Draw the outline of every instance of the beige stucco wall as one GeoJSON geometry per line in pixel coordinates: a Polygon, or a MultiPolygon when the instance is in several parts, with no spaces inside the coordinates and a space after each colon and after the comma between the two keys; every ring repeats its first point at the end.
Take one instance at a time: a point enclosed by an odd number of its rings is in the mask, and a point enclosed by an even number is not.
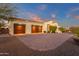
{"type": "Polygon", "coordinates": [[[32,25],[36,25],[43,26],[43,23],[31,22],[27,22],[26,27],[27,27],[26,31],[29,35],[31,32],[31,27],[32,25]]]}
{"type": "Polygon", "coordinates": [[[44,31],[48,31],[47,25],[49,24],[53,26],[57,26],[57,28],[56,32],[59,32],[58,28],[58,26],[59,28],[58,23],[52,21],[48,21],[43,23],[39,22],[35,22],[25,21],[11,21],[13,22],[9,22],[9,30],[11,35],[14,35],[14,23],[23,24],[27,25],[26,26],[25,30],[25,34],[31,34],[31,26],[34,25],[38,25],[43,27],[42,34],[44,31]]]}
{"type": "Polygon", "coordinates": [[[25,22],[17,21],[13,21],[9,23],[9,31],[11,35],[14,35],[14,23],[23,24],[25,24],[25,28],[26,26],[25,30],[25,34],[31,34],[31,27],[32,25],[36,25],[43,26],[43,23],[34,22],[24,21],[25,22]]]}
{"type": "MultiPolygon", "coordinates": [[[[9,33],[12,35],[14,35],[14,23],[23,24],[27,25],[26,24],[26,22],[15,21],[11,21],[10,23],[9,21],[9,33]]],[[[26,33],[26,32],[25,30],[25,35],[26,33]]],[[[26,28],[24,29],[26,30],[26,28]]]]}

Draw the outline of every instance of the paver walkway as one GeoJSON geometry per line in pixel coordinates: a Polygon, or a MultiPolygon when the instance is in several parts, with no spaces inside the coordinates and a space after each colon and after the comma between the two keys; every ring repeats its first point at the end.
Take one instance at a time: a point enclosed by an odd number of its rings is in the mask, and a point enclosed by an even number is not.
{"type": "Polygon", "coordinates": [[[45,51],[54,49],[58,47],[59,46],[72,37],[72,34],[69,34],[65,33],[61,34],[55,33],[57,34],[34,34],[21,36],[16,37],[20,39],[19,40],[23,42],[25,45],[34,50],[45,51]]]}

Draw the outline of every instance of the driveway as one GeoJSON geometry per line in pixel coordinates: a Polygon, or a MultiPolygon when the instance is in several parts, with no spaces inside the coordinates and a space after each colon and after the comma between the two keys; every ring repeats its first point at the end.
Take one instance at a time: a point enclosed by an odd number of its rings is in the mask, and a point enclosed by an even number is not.
{"type": "Polygon", "coordinates": [[[73,36],[70,34],[62,33],[64,34],[35,34],[20,36],[9,36],[9,37],[6,35],[2,35],[0,38],[0,55],[4,55],[15,56],[77,56],[78,55],[79,57],[79,45],[77,45],[77,44],[71,37],[73,36]]]}
{"type": "Polygon", "coordinates": [[[54,33],[56,34],[49,33],[51,34],[33,34],[21,36],[17,36],[17,38],[25,44],[25,45],[34,50],[45,51],[54,49],[61,45],[66,41],[72,37],[72,34],[62,33],[63,34],[54,33]]]}

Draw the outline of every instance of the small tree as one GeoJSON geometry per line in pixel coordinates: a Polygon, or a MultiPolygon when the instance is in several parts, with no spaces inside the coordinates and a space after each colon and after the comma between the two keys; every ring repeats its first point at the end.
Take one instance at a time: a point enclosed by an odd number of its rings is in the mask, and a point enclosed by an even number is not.
{"type": "Polygon", "coordinates": [[[10,4],[4,3],[2,4],[0,4],[0,20],[2,19],[5,20],[9,21],[14,19],[11,17],[16,16],[17,11],[16,13],[16,6],[15,8],[14,4],[10,4]]]}
{"type": "Polygon", "coordinates": [[[50,32],[55,33],[55,32],[57,28],[56,26],[50,26],[50,32]]]}
{"type": "MultiPolygon", "coordinates": [[[[0,4],[0,21],[2,21],[5,20],[9,22],[10,21],[14,20],[13,16],[16,16],[16,9],[15,7],[14,4],[7,4],[7,3],[2,3],[2,4],[0,4]]],[[[4,24],[4,22],[3,22],[0,24],[0,28],[7,24],[4,24]],[[3,23],[3,24],[2,24],[3,23]],[[4,24],[4,25],[3,24],[4,24]]]]}

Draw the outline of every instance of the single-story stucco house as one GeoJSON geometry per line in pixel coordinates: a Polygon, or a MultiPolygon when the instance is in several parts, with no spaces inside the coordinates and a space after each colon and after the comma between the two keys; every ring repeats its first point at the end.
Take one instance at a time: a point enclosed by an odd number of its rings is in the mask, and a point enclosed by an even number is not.
{"type": "Polygon", "coordinates": [[[44,33],[45,30],[46,32],[49,31],[49,26],[57,26],[56,32],[60,33],[59,29],[58,31],[59,26],[58,23],[52,20],[46,21],[37,21],[29,20],[25,19],[27,20],[17,18],[16,20],[12,21],[9,22],[9,27],[8,25],[9,30],[9,34],[13,35],[16,34],[25,34],[38,33],[44,33]]]}

